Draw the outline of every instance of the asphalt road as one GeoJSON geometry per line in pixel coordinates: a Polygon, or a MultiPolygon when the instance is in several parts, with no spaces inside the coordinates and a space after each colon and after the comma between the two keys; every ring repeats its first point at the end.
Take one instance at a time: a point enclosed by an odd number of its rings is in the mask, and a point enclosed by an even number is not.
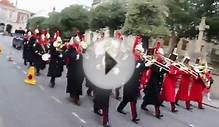
{"type": "MultiPolygon", "coordinates": [[[[0,35],[0,47],[3,47],[3,54],[0,55],[0,127],[97,127],[101,126],[101,121],[100,117],[94,114],[92,108],[92,97],[89,97],[85,94],[86,90],[85,86],[83,92],[84,94],[81,98],[81,106],[79,107],[73,104],[69,97],[69,95],[65,94],[66,80],[66,69],[61,79],[57,79],[55,88],[53,89],[49,87],[49,78],[46,76],[47,70],[42,71],[42,75],[36,78],[37,82],[36,86],[25,85],[24,80],[27,69],[27,67],[23,65],[22,52],[12,48],[11,43],[11,37],[4,37],[0,35]],[[11,54],[14,61],[9,63],[8,59],[8,55],[11,54]]],[[[152,106],[149,106],[150,113],[140,110],[141,99],[138,102],[138,113],[141,120],[138,125],[135,124],[130,121],[130,115],[128,114],[125,116],[116,112],[116,108],[120,101],[115,100],[113,94],[110,103],[110,111],[109,116],[112,127],[182,127],[219,127],[219,111],[215,109],[208,107],[204,110],[198,110],[195,104],[192,112],[185,110],[183,106],[177,107],[179,112],[175,114],[171,113],[168,104],[163,108],[161,110],[164,117],[160,120],[156,119],[153,115],[154,110],[152,106]]],[[[130,112],[130,108],[128,104],[125,111],[130,112]]]]}

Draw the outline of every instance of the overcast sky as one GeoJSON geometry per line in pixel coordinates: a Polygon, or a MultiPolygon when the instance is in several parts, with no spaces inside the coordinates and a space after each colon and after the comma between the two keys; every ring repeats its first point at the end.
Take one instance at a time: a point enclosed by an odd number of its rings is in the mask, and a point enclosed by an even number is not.
{"type": "MultiPolygon", "coordinates": [[[[17,0],[18,4],[18,8],[28,10],[35,13],[41,13],[42,11],[47,12],[51,11],[55,5],[57,11],[59,11],[66,7],[67,7],[72,4],[79,4],[89,6],[91,6],[93,0],[17,0]]],[[[10,1],[16,3],[16,0],[12,0],[10,1]]]]}

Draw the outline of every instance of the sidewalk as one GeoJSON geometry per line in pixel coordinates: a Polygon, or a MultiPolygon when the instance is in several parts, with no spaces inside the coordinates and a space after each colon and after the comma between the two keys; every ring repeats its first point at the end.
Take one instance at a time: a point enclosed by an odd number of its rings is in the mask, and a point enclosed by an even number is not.
{"type": "Polygon", "coordinates": [[[219,100],[211,99],[213,100],[209,101],[208,102],[207,97],[204,96],[203,100],[203,104],[210,107],[214,108],[219,109],[219,100]]]}

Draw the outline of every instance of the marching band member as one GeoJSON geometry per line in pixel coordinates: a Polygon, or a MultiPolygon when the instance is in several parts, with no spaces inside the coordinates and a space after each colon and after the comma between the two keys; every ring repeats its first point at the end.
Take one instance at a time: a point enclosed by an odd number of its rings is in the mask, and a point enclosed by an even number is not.
{"type": "MultiPolygon", "coordinates": [[[[145,95],[143,98],[143,102],[141,106],[142,110],[148,111],[149,110],[145,107],[150,104],[151,104],[155,106],[155,116],[159,119],[164,116],[160,114],[160,107],[161,103],[160,96],[160,92],[162,87],[163,79],[164,75],[166,72],[163,68],[158,66],[154,64],[153,63],[150,67],[151,73],[151,77],[148,82],[147,86],[143,91],[145,95]]],[[[155,56],[155,60],[160,63],[164,63],[163,57],[162,57],[164,54],[164,52],[162,48],[159,48],[156,53],[155,56]]]]}
{"type": "Polygon", "coordinates": [[[122,114],[126,114],[123,110],[128,103],[129,102],[130,102],[131,112],[132,117],[132,121],[136,123],[137,124],[140,119],[138,118],[137,117],[137,112],[136,107],[139,91],[140,81],[140,76],[145,67],[144,59],[142,55],[141,55],[144,51],[144,50],[141,44],[137,44],[135,48],[135,54],[141,56],[138,58],[140,59],[136,61],[136,67],[134,71],[133,75],[129,81],[124,85],[123,90],[123,98],[117,109],[118,112],[122,114]]]}
{"type": "Polygon", "coordinates": [[[32,36],[31,31],[28,31],[24,38],[23,50],[23,54],[24,64],[26,67],[28,61],[30,64],[31,65],[32,65],[32,61],[31,58],[32,60],[32,55],[31,46],[33,46],[29,43],[31,36],[32,36]]]}
{"type": "Polygon", "coordinates": [[[40,74],[40,70],[41,70],[45,69],[46,65],[46,62],[42,60],[42,56],[47,53],[48,53],[48,49],[47,44],[48,44],[44,34],[42,34],[40,39],[36,41],[38,42],[34,44],[34,57],[33,55],[34,64],[36,68],[36,75],[39,76],[40,74]]]}
{"type": "MultiPolygon", "coordinates": [[[[176,101],[175,99],[176,91],[175,93],[176,88],[176,84],[179,76],[181,73],[181,71],[179,69],[178,65],[177,65],[174,63],[172,63],[169,67],[169,71],[166,75],[164,79],[163,85],[161,93],[161,101],[163,101],[170,102],[171,108],[171,112],[178,112],[178,110],[176,110],[175,101],[176,101]]],[[[175,61],[177,56],[179,56],[175,53],[174,53],[170,55],[170,59],[174,61],[175,61]]]]}
{"type": "Polygon", "coordinates": [[[141,43],[141,37],[140,36],[136,36],[135,39],[132,49],[132,53],[134,54],[136,62],[138,60],[140,56],[135,54],[135,49],[137,45],[141,43]]]}
{"type": "MultiPolygon", "coordinates": [[[[76,39],[74,39],[74,41],[72,45],[69,45],[69,47],[64,54],[64,58],[66,63],[67,69],[67,87],[66,92],[71,94],[70,95],[70,96],[73,100],[76,105],[80,105],[79,100],[79,96],[82,95],[82,85],[84,78],[83,68],[82,61],[82,57],[81,50],[79,44],[80,42],[76,39]]],[[[72,43],[71,41],[70,43],[72,43]]]]}
{"type": "Polygon", "coordinates": [[[204,89],[204,93],[208,95],[207,96],[208,101],[211,101],[210,94],[210,89],[214,81],[213,79],[212,72],[213,68],[209,68],[209,69],[206,74],[206,77],[209,83],[209,86],[204,89]]]}
{"type": "Polygon", "coordinates": [[[64,61],[63,59],[62,50],[60,46],[61,44],[62,46],[62,41],[60,37],[57,37],[57,40],[55,42],[51,42],[51,44],[49,52],[50,56],[49,65],[48,72],[47,76],[50,77],[51,77],[50,84],[51,84],[51,88],[54,88],[55,84],[55,78],[61,77],[63,70],[64,61]]]}
{"type": "Polygon", "coordinates": [[[197,68],[195,68],[196,72],[198,72],[198,76],[196,77],[192,76],[193,81],[190,92],[190,101],[194,101],[198,103],[198,108],[200,109],[204,109],[203,106],[202,102],[203,100],[203,91],[205,87],[206,87],[204,82],[206,81],[203,81],[207,79],[204,76],[206,67],[205,69],[205,66],[200,66],[197,68]]]}
{"type": "MultiPolygon", "coordinates": [[[[179,87],[179,88],[176,95],[176,105],[178,105],[178,101],[181,100],[181,101],[185,101],[186,108],[187,110],[191,110],[189,102],[189,91],[191,80],[191,74],[188,72],[182,71],[181,76],[179,87]]],[[[183,61],[183,64],[187,66],[189,66],[190,59],[189,57],[185,57],[183,61]]]]}

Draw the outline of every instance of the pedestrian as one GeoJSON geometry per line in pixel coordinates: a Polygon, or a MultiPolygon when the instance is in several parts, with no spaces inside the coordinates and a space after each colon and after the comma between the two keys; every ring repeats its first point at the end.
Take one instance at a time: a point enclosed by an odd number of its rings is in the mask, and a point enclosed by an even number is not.
{"type": "Polygon", "coordinates": [[[32,60],[32,55],[31,48],[33,45],[29,43],[30,41],[30,39],[32,35],[31,36],[31,31],[28,31],[26,35],[24,37],[23,52],[22,56],[23,54],[24,63],[25,67],[29,61],[29,65],[31,66],[32,65],[32,61],[31,58],[32,60]]]}
{"type": "MultiPolygon", "coordinates": [[[[192,110],[191,109],[189,102],[189,90],[191,82],[191,72],[190,74],[188,70],[188,72],[182,71],[181,76],[179,87],[179,88],[176,95],[176,105],[178,105],[178,101],[181,100],[179,101],[184,101],[186,106],[187,111],[188,110],[192,110]]],[[[190,59],[187,55],[182,62],[185,66],[189,67],[190,65],[189,66],[190,59]]]]}
{"type": "MultiPolygon", "coordinates": [[[[62,49],[59,48],[61,47],[54,47],[58,45],[52,45],[55,44],[51,42],[49,53],[50,55],[49,65],[48,72],[47,76],[52,78],[50,80],[51,88],[54,88],[55,84],[55,79],[62,76],[63,69],[64,63],[65,65],[64,61],[63,56],[62,52],[63,53],[62,49]]],[[[59,36],[58,38],[60,38],[59,36]]],[[[58,41],[57,39],[56,41],[58,41]]]]}
{"type": "Polygon", "coordinates": [[[70,93],[70,96],[73,100],[76,105],[80,105],[79,101],[80,99],[80,95],[82,95],[82,84],[84,80],[84,75],[82,61],[82,56],[81,51],[78,40],[74,40],[74,43],[71,45],[69,47],[64,54],[64,59],[66,63],[67,69],[67,86],[66,93],[70,93]]]}
{"type": "Polygon", "coordinates": [[[178,55],[175,53],[174,53],[170,55],[170,61],[171,59],[173,63],[169,66],[169,70],[167,74],[165,76],[161,92],[161,100],[162,102],[165,101],[170,103],[171,107],[171,112],[176,113],[174,112],[178,112],[178,110],[176,110],[175,102],[177,101],[175,99],[176,95],[176,87],[177,81],[179,77],[179,76],[181,73],[180,66],[175,63],[176,59],[178,55]]]}
{"type": "MultiPolygon", "coordinates": [[[[147,111],[149,110],[145,107],[148,105],[154,105],[155,109],[155,115],[159,120],[162,116],[163,118],[163,115],[161,115],[160,108],[161,104],[160,93],[162,87],[164,75],[167,71],[165,68],[166,67],[157,66],[156,64],[152,64],[150,67],[151,76],[148,82],[147,86],[143,91],[145,95],[143,98],[143,103],[141,105],[141,109],[147,111]]],[[[164,53],[162,49],[162,48],[159,47],[155,53],[155,60],[159,63],[164,63],[163,57],[162,56],[164,53]]]]}
{"type": "Polygon", "coordinates": [[[103,89],[96,86],[94,88],[94,101],[93,99],[94,103],[93,107],[94,109],[94,113],[100,116],[102,116],[102,123],[103,127],[110,127],[109,118],[109,107],[110,95],[112,90],[103,89]],[[102,114],[101,112],[102,110],[102,114]]]}
{"type": "Polygon", "coordinates": [[[47,42],[44,34],[41,34],[41,38],[39,39],[37,39],[37,41],[34,45],[34,52],[33,57],[34,65],[36,69],[36,75],[39,76],[40,74],[40,70],[42,70],[46,68],[46,61],[43,60],[42,57],[44,54],[48,53],[48,44],[47,42]]]}
{"type": "Polygon", "coordinates": [[[140,119],[138,118],[137,117],[137,111],[136,106],[139,93],[140,82],[140,78],[141,74],[145,67],[144,59],[143,58],[142,54],[144,50],[141,44],[137,44],[135,48],[135,55],[139,55],[138,60],[136,62],[135,66],[136,66],[133,74],[130,80],[124,85],[123,90],[123,98],[118,107],[117,106],[117,111],[122,114],[126,115],[126,114],[123,110],[128,103],[130,102],[131,111],[132,117],[132,121],[137,124],[140,119]]]}

